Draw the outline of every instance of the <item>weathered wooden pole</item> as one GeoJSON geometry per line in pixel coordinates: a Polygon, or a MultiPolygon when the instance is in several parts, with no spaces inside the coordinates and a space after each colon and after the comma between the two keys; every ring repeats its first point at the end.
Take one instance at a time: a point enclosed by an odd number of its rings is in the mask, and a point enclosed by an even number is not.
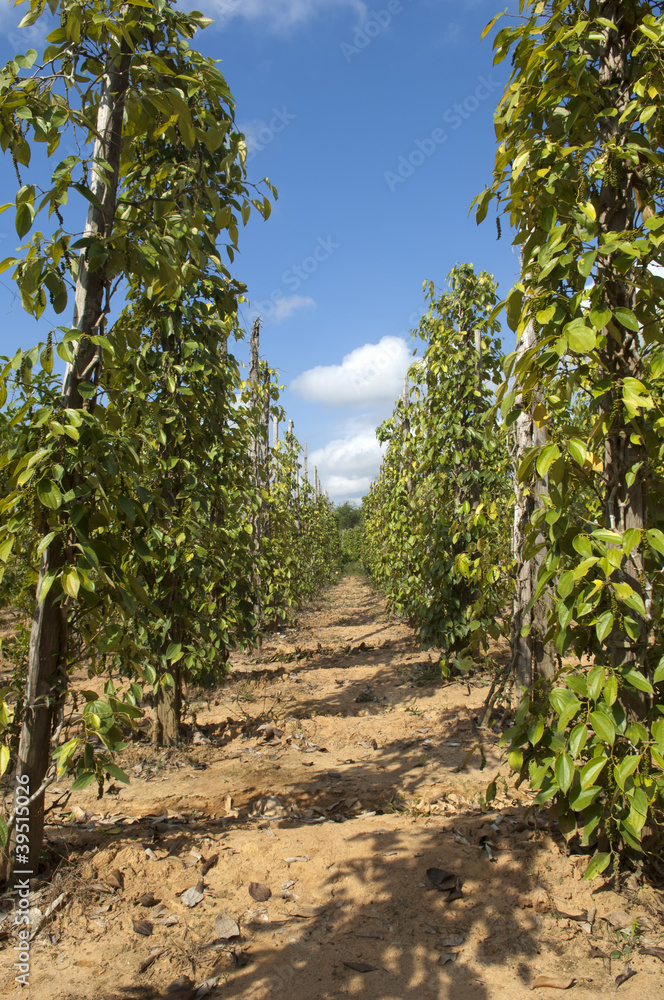
{"type": "MultiPolygon", "coordinates": [[[[58,572],[66,561],[62,542],[59,536],[47,546],[41,557],[29,646],[23,722],[20,735],[16,776],[35,797],[29,806],[28,861],[36,876],[43,841],[45,784],[51,755],[51,739],[55,721],[61,711],[68,680],[66,672],[67,612],[54,586],[41,601],[39,594],[47,577],[58,572]]],[[[102,75],[90,180],[91,199],[83,236],[108,240],[113,232],[122,146],[125,101],[131,55],[124,41],[119,51],[109,58],[102,75]]],[[[80,331],[81,339],[72,343],[76,358],[65,370],[62,394],[63,407],[70,409],[91,409],[95,402],[82,396],[80,390],[81,382],[97,382],[102,363],[102,350],[89,339],[100,332],[104,318],[104,294],[109,280],[106,265],[89,269],[85,248],[80,254],[72,325],[80,331]]],[[[16,855],[14,827],[8,851],[8,873],[11,877],[16,855]]],[[[120,9],[120,15],[126,14],[127,7],[120,9]]],[[[44,534],[49,529],[44,518],[44,534]]]]}
{"type": "MultiPolygon", "coordinates": [[[[512,661],[517,690],[532,685],[535,673],[551,679],[555,670],[554,652],[541,640],[546,631],[547,609],[545,599],[541,598],[527,611],[536,589],[538,574],[545,555],[544,545],[529,559],[524,559],[523,553],[524,545],[534,511],[543,504],[542,498],[548,491],[547,478],[539,478],[535,471],[530,482],[520,483],[517,473],[521,458],[530,448],[543,445],[546,441],[546,428],[534,420],[535,399],[528,406],[523,408],[513,426],[513,455],[515,504],[512,534],[512,555],[515,561],[516,573],[512,625],[512,661]],[[527,635],[520,634],[526,626],[531,627],[527,635]]],[[[535,327],[531,321],[523,331],[517,344],[517,359],[533,347],[536,341],[535,327]]],[[[515,408],[524,402],[520,393],[515,399],[515,408]]]]}

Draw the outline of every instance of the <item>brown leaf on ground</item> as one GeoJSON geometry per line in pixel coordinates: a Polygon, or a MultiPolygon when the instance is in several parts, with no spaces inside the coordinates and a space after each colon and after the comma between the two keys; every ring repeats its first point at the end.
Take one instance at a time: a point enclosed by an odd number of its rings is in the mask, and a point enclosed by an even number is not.
{"type": "Polygon", "coordinates": [[[545,975],[538,975],[530,987],[531,991],[538,988],[548,988],[564,990],[569,989],[576,980],[573,978],[564,978],[552,977],[545,975]]]}
{"type": "Polygon", "coordinates": [[[642,945],[640,949],[642,953],[658,958],[660,961],[664,962],[664,948],[655,946],[644,946],[642,945]]]}
{"type": "Polygon", "coordinates": [[[201,875],[204,876],[213,868],[218,864],[219,854],[212,854],[209,858],[202,861],[201,868],[201,875]]]}
{"type": "Polygon", "coordinates": [[[271,890],[264,884],[256,882],[250,882],[248,889],[249,893],[253,899],[259,902],[266,902],[272,895],[271,890]]]}
{"type": "Polygon", "coordinates": [[[427,878],[433,887],[440,891],[456,890],[458,886],[458,879],[455,874],[439,868],[432,867],[426,870],[427,878]]]}
{"type": "Polygon", "coordinates": [[[633,920],[628,914],[621,910],[617,910],[602,919],[609,923],[614,929],[618,930],[631,927],[633,920]]]}
{"type": "Polygon", "coordinates": [[[124,888],[124,877],[121,871],[118,868],[114,869],[107,875],[105,880],[106,884],[114,889],[120,890],[124,888]]]}
{"type": "Polygon", "coordinates": [[[139,897],[136,903],[146,908],[154,907],[162,901],[156,898],[152,892],[148,892],[139,897]]]}
{"type": "Polygon", "coordinates": [[[192,908],[198,905],[204,898],[203,885],[201,880],[196,886],[192,886],[181,894],[181,901],[188,907],[192,908]]]}
{"type": "Polygon", "coordinates": [[[442,953],[438,960],[438,964],[442,966],[448,963],[455,962],[458,957],[457,953],[442,953]]]}
{"type": "Polygon", "coordinates": [[[615,979],[616,986],[618,987],[637,974],[637,970],[627,964],[623,972],[618,975],[615,979]]]}
{"type": "Polygon", "coordinates": [[[153,950],[139,965],[138,968],[138,974],[144,973],[157,959],[168,951],[168,949],[164,947],[153,950]]]}
{"type": "Polygon", "coordinates": [[[144,920],[132,920],[133,927],[135,932],[144,936],[151,936],[153,932],[153,925],[150,921],[144,920]]]}
{"type": "Polygon", "coordinates": [[[231,918],[226,912],[219,914],[215,920],[214,929],[217,939],[227,940],[231,938],[240,936],[240,931],[237,922],[231,918]]]}

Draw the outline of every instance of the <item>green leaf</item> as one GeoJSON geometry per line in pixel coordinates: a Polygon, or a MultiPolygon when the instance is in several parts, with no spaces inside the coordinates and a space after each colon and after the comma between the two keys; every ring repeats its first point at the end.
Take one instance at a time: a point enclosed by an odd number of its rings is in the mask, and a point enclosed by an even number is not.
{"type": "Polygon", "coordinates": [[[586,789],[595,784],[597,778],[607,763],[608,759],[606,756],[592,758],[582,769],[580,773],[580,784],[582,789],[586,789]]]}
{"type": "Polygon", "coordinates": [[[168,647],[165,654],[167,660],[174,663],[179,661],[184,654],[183,652],[181,643],[171,643],[168,647]]]}
{"type": "Polygon", "coordinates": [[[517,179],[528,162],[531,150],[525,150],[518,154],[514,159],[512,169],[512,178],[513,180],[517,179]]]}
{"type": "Polygon", "coordinates": [[[570,787],[574,774],[574,765],[572,760],[567,753],[561,753],[557,759],[554,768],[554,774],[560,788],[565,794],[570,787]]]}
{"type": "Polygon", "coordinates": [[[583,467],[585,463],[587,452],[584,442],[577,438],[570,438],[568,442],[568,449],[572,457],[580,467],[583,467]]]}
{"type": "Polygon", "coordinates": [[[595,539],[608,544],[613,544],[622,545],[623,535],[617,532],[609,529],[594,529],[591,536],[595,539]]]}
{"type": "Polygon", "coordinates": [[[117,499],[118,505],[126,515],[132,523],[135,521],[136,515],[135,507],[133,501],[128,497],[121,495],[117,499]]]}
{"type": "Polygon", "coordinates": [[[603,642],[613,629],[614,619],[613,611],[607,610],[599,617],[596,623],[596,632],[599,643],[603,642]]]}
{"type": "Polygon", "coordinates": [[[508,295],[506,300],[507,312],[507,321],[511,330],[516,331],[520,320],[523,298],[523,291],[517,287],[513,287],[508,295]]]}
{"type": "Polygon", "coordinates": [[[505,12],[501,12],[493,17],[490,22],[486,25],[481,34],[480,39],[484,39],[493,27],[500,17],[504,16],[505,12]]]}
{"type": "Polygon", "coordinates": [[[632,687],[636,689],[651,694],[655,692],[651,684],[641,672],[634,668],[631,668],[627,670],[621,671],[621,675],[626,682],[632,687]]]}
{"type": "Polygon", "coordinates": [[[664,681],[664,655],[659,661],[654,673],[653,679],[653,683],[656,684],[660,683],[664,681]]]}
{"type": "Polygon", "coordinates": [[[4,819],[0,817],[0,846],[6,847],[9,839],[9,833],[7,825],[4,819]]]}
{"type": "Polygon", "coordinates": [[[625,783],[627,779],[638,767],[641,759],[641,755],[630,755],[622,760],[618,765],[614,766],[614,776],[617,783],[623,791],[625,788],[625,783]]]}
{"type": "Polygon", "coordinates": [[[556,306],[553,304],[546,308],[537,312],[536,316],[537,322],[544,326],[548,324],[554,316],[556,311],[556,306]]]}
{"type": "Polygon", "coordinates": [[[572,592],[575,580],[573,571],[567,571],[561,575],[558,581],[557,588],[558,593],[563,599],[568,597],[572,592]]]}
{"type": "Polygon", "coordinates": [[[615,740],[616,732],[615,725],[612,719],[602,711],[596,711],[589,714],[589,721],[595,733],[605,742],[612,746],[615,740]]]}
{"type": "Polygon", "coordinates": [[[84,771],[78,775],[72,784],[72,791],[81,790],[85,788],[94,780],[96,776],[94,771],[84,771]]]}
{"type": "Polygon", "coordinates": [[[590,540],[588,536],[584,534],[580,534],[575,536],[572,542],[573,548],[581,555],[586,558],[593,557],[593,552],[590,540]]]}
{"type": "Polygon", "coordinates": [[[634,332],[638,332],[640,328],[639,323],[634,313],[630,309],[622,307],[616,307],[613,311],[614,317],[620,322],[622,326],[634,332]]]}
{"type": "Polygon", "coordinates": [[[543,448],[539,454],[536,465],[538,475],[543,478],[546,474],[551,466],[560,456],[560,451],[557,445],[553,442],[548,442],[543,448]]]}
{"type": "Polygon", "coordinates": [[[571,755],[575,758],[578,757],[586,745],[588,737],[588,727],[583,723],[579,723],[571,731],[569,739],[569,747],[571,755]]]}
{"type": "MultiPolygon", "coordinates": [[[[626,531],[623,536],[623,551],[628,558],[634,548],[641,541],[641,530],[633,528],[626,531]]],[[[662,535],[662,541],[664,544],[664,535],[662,535]]],[[[664,549],[662,551],[664,555],[664,549]]]]}
{"type": "Polygon", "coordinates": [[[580,789],[575,793],[570,796],[570,804],[573,810],[579,812],[588,808],[594,801],[602,790],[601,786],[592,785],[585,789],[580,789]]]}
{"type": "Polygon", "coordinates": [[[596,854],[589,863],[584,874],[584,879],[590,881],[606,870],[611,860],[611,854],[601,852],[596,854]]]}
{"type": "Polygon", "coordinates": [[[596,345],[596,334],[591,328],[584,326],[580,326],[571,329],[566,333],[567,341],[569,348],[573,353],[578,354],[588,353],[594,349],[596,345]]]}
{"type": "Polygon", "coordinates": [[[597,254],[597,250],[592,250],[584,253],[578,261],[577,266],[579,272],[582,276],[587,278],[591,273],[594,266],[597,254]]]}
{"type": "Polygon", "coordinates": [[[77,597],[80,586],[80,580],[76,569],[72,568],[63,572],[61,579],[62,586],[65,593],[74,599],[77,597]]]}
{"type": "Polygon", "coordinates": [[[610,706],[614,704],[617,697],[617,679],[615,674],[611,673],[606,681],[602,692],[602,696],[606,704],[610,706]]]}
{"type": "Polygon", "coordinates": [[[19,238],[23,238],[31,229],[34,218],[34,206],[28,202],[23,202],[18,206],[15,221],[16,232],[19,238]]]}
{"type": "Polygon", "coordinates": [[[537,745],[540,741],[544,732],[544,724],[542,720],[538,719],[533,722],[528,728],[527,733],[528,739],[533,746],[537,745]]]}
{"type": "Polygon", "coordinates": [[[103,764],[103,768],[106,773],[112,777],[126,784],[130,784],[130,779],[122,769],[116,765],[111,763],[103,764]]]}
{"type": "Polygon", "coordinates": [[[612,312],[608,309],[601,310],[594,308],[590,310],[589,318],[592,324],[597,330],[601,330],[605,328],[612,318],[612,312]]]}
{"type": "Polygon", "coordinates": [[[664,533],[658,529],[648,529],[646,532],[646,537],[651,548],[664,556],[664,533]]]}
{"type": "Polygon", "coordinates": [[[587,679],[588,685],[588,693],[590,698],[595,701],[599,698],[604,684],[605,676],[605,671],[603,666],[597,664],[590,669],[587,679]]]}
{"type": "Polygon", "coordinates": [[[43,478],[37,484],[37,492],[40,502],[46,507],[52,510],[56,510],[62,505],[62,494],[56,483],[49,479],[43,478]]]}
{"type": "Polygon", "coordinates": [[[617,596],[621,603],[633,610],[637,611],[644,619],[646,616],[646,609],[642,597],[633,590],[629,584],[625,583],[617,583],[613,585],[617,596]]]}

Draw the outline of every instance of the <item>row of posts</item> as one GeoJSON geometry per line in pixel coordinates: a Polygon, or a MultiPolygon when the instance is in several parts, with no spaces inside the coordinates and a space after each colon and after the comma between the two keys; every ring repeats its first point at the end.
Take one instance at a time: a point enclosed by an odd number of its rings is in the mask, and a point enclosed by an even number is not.
{"type": "MultiPolygon", "coordinates": [[[[270,405],[269,392],[265,392],[261,424],[264,428],[264,434],[254,439],[252,449],[254,476],[257,487],[261,486],[261,464],[264,469],[268,468],[269,445],[270,405]]],[[[267,364],[260,365],[259,354],[260,319],[256,318],[253,324],[250,343],[250,359],[249,381],[258,384],[262,378],[269,379],[267,364]]],[[[279,440],[279,423],[277,415],[272,415],[272,447],[276,450],[279,440]]],[[[322,488],[317,467],[314,467],[313,485],[315,499],[318,500],[322,495],[322,488]]],[[[305,441],[302,471],[302,481],[309,481],[308,464],[308,446],[305,441]]],[[[294,422],[289,419],[288,428],[289,443],[293,441],[294,422]]],[[[295,490],[299,495],[300,469],[299,462],[297,463],[295,490]]],[[[329,498],[327,491],[325,496],[329,498]]]]}

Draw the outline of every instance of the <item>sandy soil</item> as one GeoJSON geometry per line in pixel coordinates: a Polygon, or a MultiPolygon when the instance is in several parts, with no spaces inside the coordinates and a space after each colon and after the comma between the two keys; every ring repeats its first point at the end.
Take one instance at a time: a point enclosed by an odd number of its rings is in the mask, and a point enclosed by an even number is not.
{"type": "MultiPolygon", "coordinates": [[[[234,656],[230,681],[213,692],[194,692],[193,713],[183,745],[167,752],[137,741],[117,759],[133,779],[100,799],[89,789],[49,812],[48,845],[60,861],[47,878],[33,880],[33,920],[57,904],[32,943],[30,1000],[55,1000],[232,997],[238,1000],[328,1000],[356,996],[372,1000],[513,1000],[560,995],[537,977],[551,977],[571,998],[664,999],[663,961],[642,949],[663,947],[664,894],[636,873],[622,881],[620,895],[601,880],[582,881],[587,858],[571,854],[544,812],[529,810],[530,796],[513,788],[497,747],[498,735],[475,724],[488,689],[483,678],[441,684],[430,655],[417,651],[408,627],[387,617],[383,603],[361,578],[345,578],[293,628],[270,638],[259,656],[234,656]],[[499,794],[490,809],[482,808],[487,782],[499,773],[499,794]],[[452,873],[444,892],[433,886],[428,869],[452,873]]],[[[11,902],[4,898],[0,931],[0,993],[9,997],[27,994],[15,981],[11,902]]],[[[52,803],[68,788],[65,781],[49,796],[52,803]]]]}

